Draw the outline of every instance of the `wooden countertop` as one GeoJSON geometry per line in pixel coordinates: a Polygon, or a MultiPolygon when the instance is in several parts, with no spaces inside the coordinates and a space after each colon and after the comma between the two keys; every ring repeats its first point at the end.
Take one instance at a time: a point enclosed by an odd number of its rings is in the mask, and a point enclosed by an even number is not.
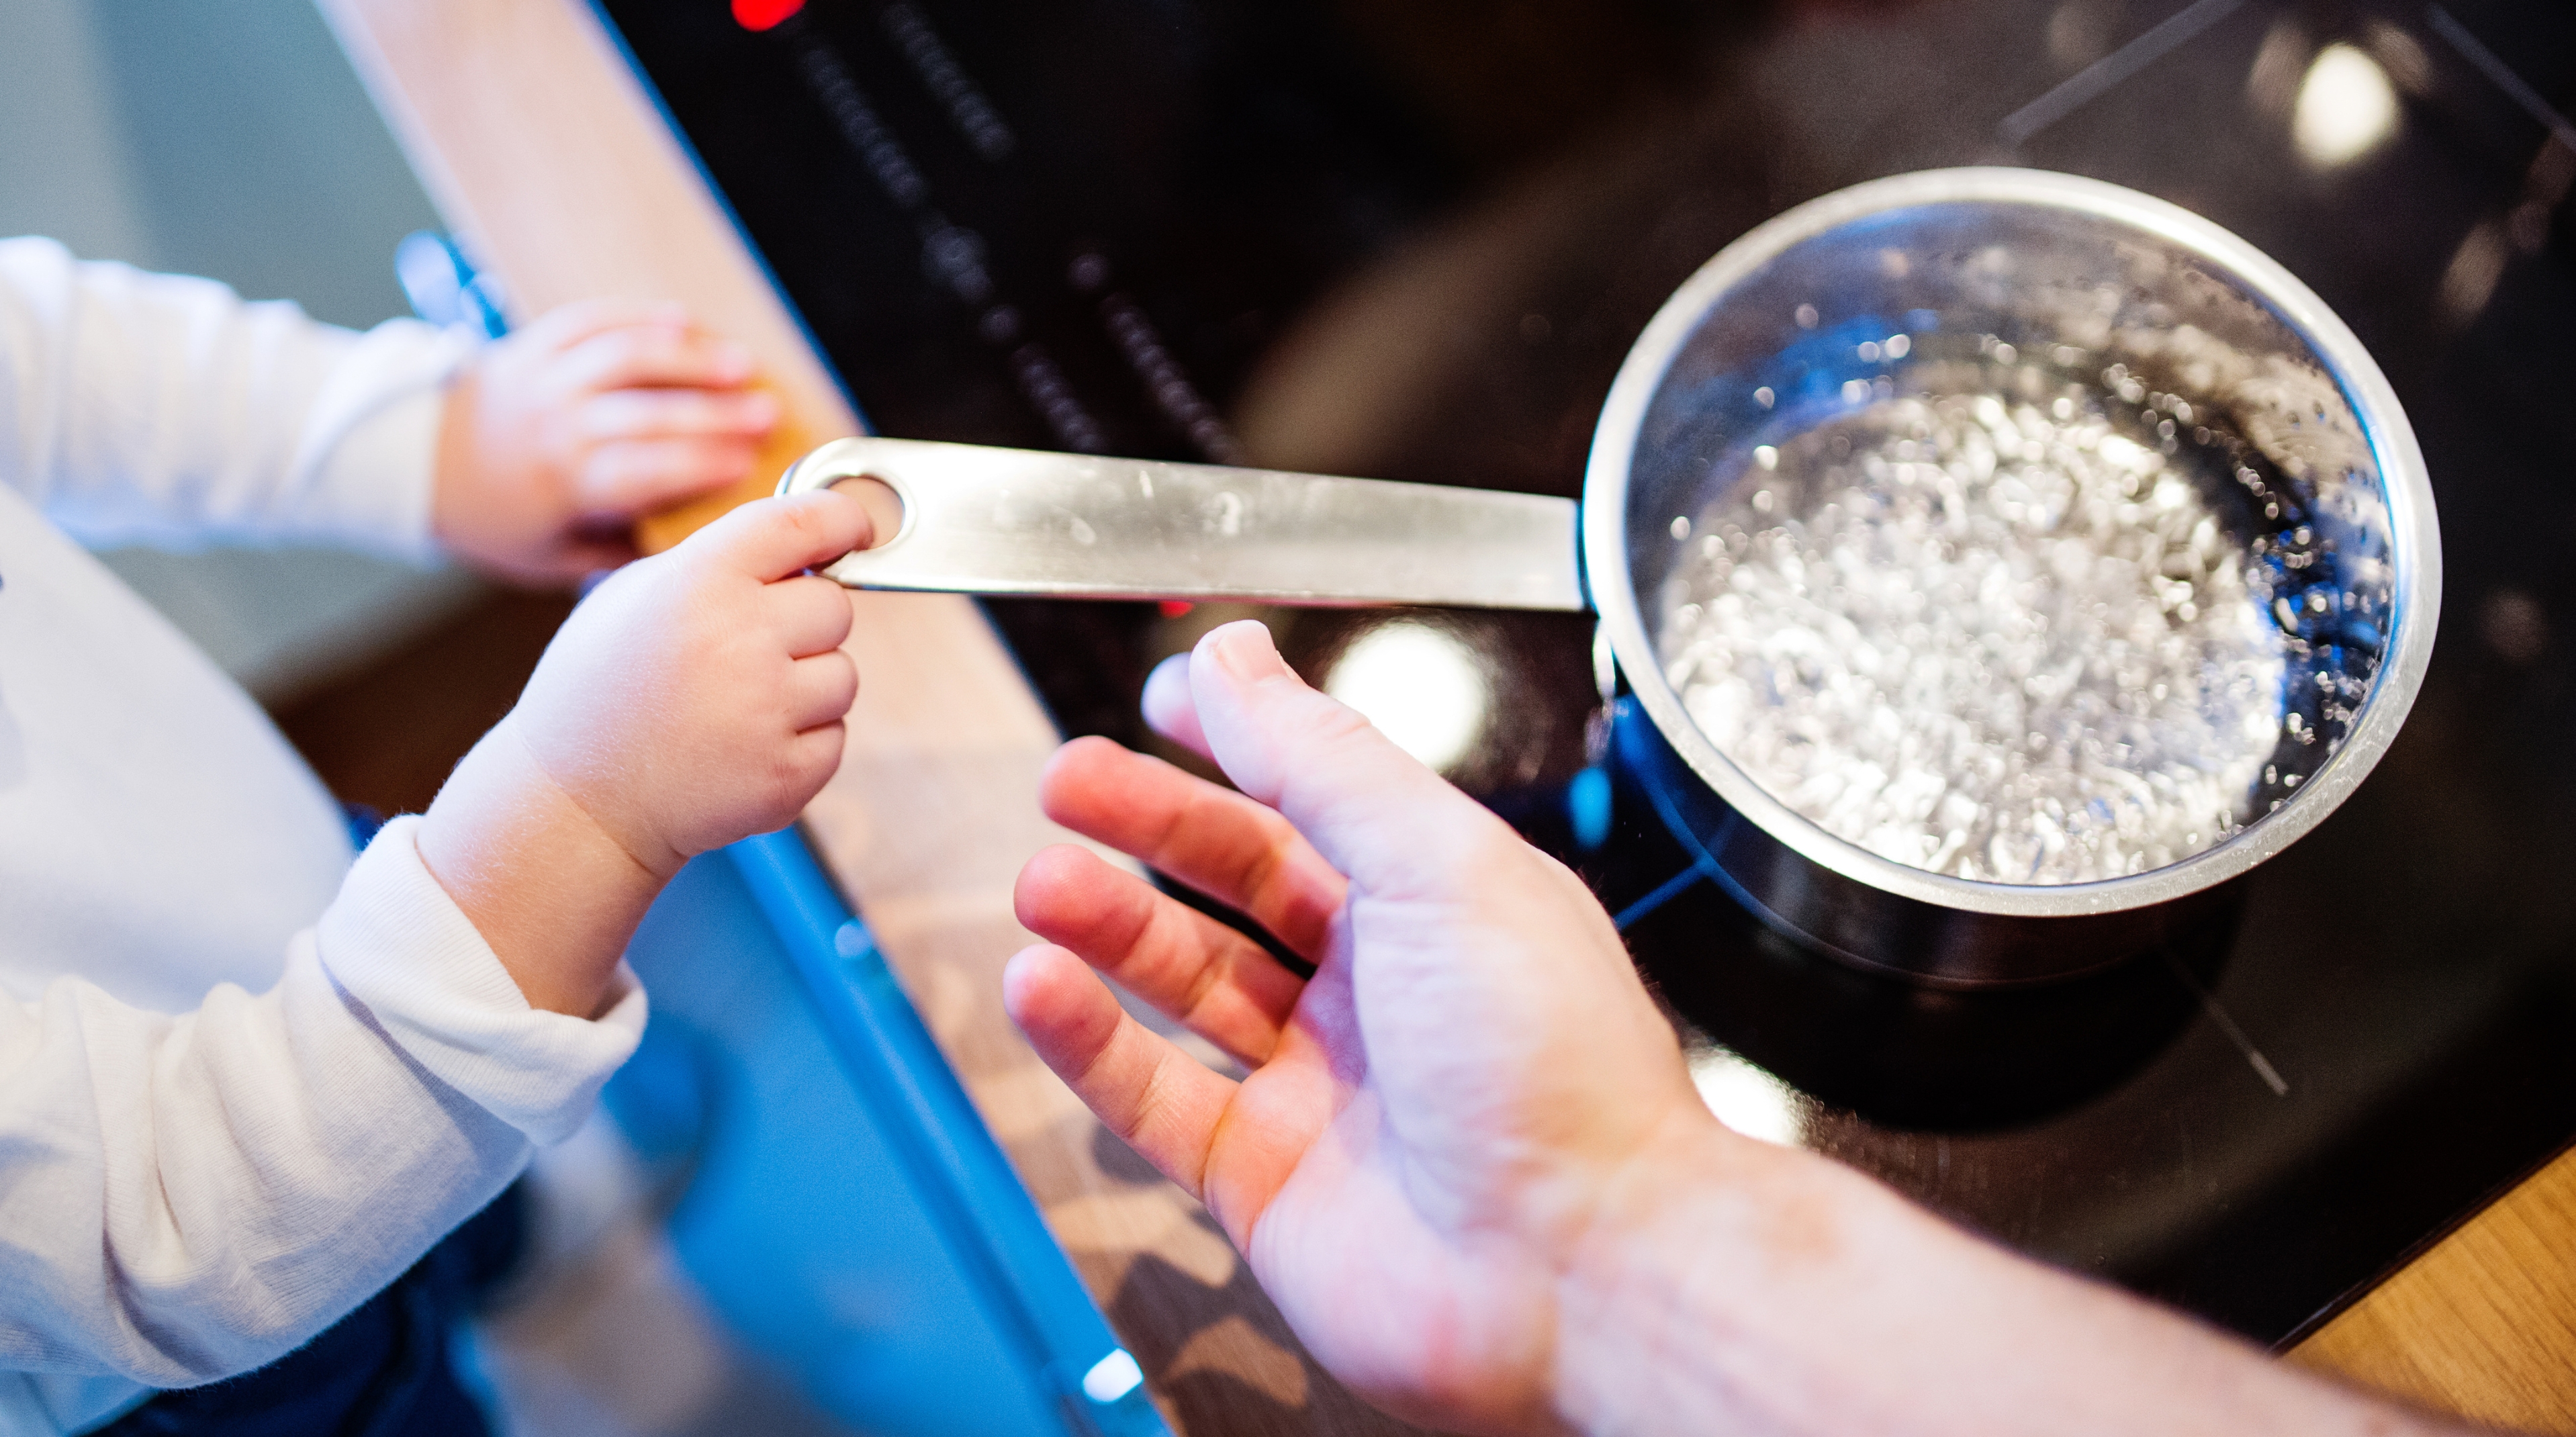
{"type": "Polygon", "coordinates": [[[2287,1360],[2396,1394],[2418,1404],[2510,1430],[2576,1435],[2576,1147],[2572,1147],[2433,1245],[2289,1351],[2287,1360]]]}
{"type": "MultiPolygon", "coordinates": [[[[1068,837],[1037,814],[1034,781],[1057,736],[1011,659],[968,599],[854,593],[858,624],[849,646],[865,678],[842,771],[807,813],[808,833],[871,927],[965,1085],[1174,1423],[1182,1433],[1378,1433],[1410,1430],[1367,1409],[1308,1360],[1224,1238],[1192,1201],[1129,1158],[1022,1042],[1000,1009],[999,968],[1027,938],[1011,916],[1010,885],[1028,854],[1068,837]]],[[[322,0],[322,6],[447,221],[501,276],[522,313],[593,295],[676,297],[757,352],[790,417],[763,460],[769,474],[821,439],[856,431],[855,415],[592,11],[577,0],[322,0]]],[[[2487,1420],[2576,1435],[2576,1154],[2567,1155],[2301,1344],[2290,1359],[2487,1420]]]]}

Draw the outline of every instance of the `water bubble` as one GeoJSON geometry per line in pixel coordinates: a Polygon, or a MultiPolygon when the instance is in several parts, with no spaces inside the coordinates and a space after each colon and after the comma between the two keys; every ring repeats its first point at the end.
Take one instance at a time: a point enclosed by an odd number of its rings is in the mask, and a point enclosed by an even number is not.
{"type": "MultiPolygon", "coordinates": [[[[1688,549],[1673,571],[1678,590],[1659,605],[1658,649],[1694,722],[1761,787],[1826,830],[1898,862],[1991,881],[2049,884],[2123,876],[2200,852],[2261,815],[2257,795],[2286,728],[2283,697],[2297,615],[2225,527],[2209,493],[2240,493],[2230,457],[2159,454],[2151,416],[2115,409],[2113,396],[2029,369],[1998,375],[2019,356],[1988,336],[1985,389],[1897,394],[1855,381],[1841,389],[1849,407],[1790,439],[1753,449],[1746,469],[1766,482],[1724,486],[1695,529],[1728,542],[1688,549]]],[[[2146,385],[2113,365],[2104,385],[2146,385]]]]}

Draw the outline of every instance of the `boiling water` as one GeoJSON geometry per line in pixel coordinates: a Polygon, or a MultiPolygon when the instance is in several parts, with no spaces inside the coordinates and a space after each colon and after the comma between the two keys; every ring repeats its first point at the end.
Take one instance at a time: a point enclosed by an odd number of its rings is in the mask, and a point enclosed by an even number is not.
{"type": "Polygon", "coordinates": [[[2264,563],[2262,486],[2185,402],[2161,395],[2145,408],[2124,372],[2065,372],[2017,385],[1994,362],[1919,367],[1906,394],[1883,382],[1822,421],[1760,449],[1714,505],[1673,523],[1680,550],[1662,592],[1659,654],[1692,719],[1725,754],[1773,796],[1834,834],[1900,863],[1966,878],[2045,886],[2110,878],[2162,866],[2213,846],[2251,822],[2266,787],[2280,788],[2275,749],[2299,737],[2300,711],[2284,695],[2306,646],[2285,630],[2277,565],[2264,563]]]}

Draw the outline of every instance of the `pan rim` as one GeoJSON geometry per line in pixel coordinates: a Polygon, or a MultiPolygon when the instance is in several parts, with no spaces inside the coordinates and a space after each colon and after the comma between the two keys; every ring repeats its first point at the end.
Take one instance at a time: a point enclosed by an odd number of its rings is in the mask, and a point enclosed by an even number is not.
{"type": "Polygon", "coordinates": [[[1616,660],[1653,722],[1694,774],[1731,807],[1801,857],[1867,886],[1940,907],[2002,916],[2047,918],[2112,913],[2164,903],[2239,877],[2285,849],[2329,816],[2375,767],[2407,718],[2428,665],[2441,602],[2441,551],[2430,481],[2415,435],[2387,378],[2348,327],[2293,273],[2235,234],[2177,205],[2107,182],[2050,171],[2007,167],[1972,167],[1918,172],[1865,182],[1792,207],[1729,244],[1673,293],[1642,332],[1619,369],[1596,427],[1584,485],[1582,540],[1587,585],[1616,660]],[[2396,584],[2388,650],[2341,748],[2283,804],[2227,840],[2173,864],[2120,878],[2064,885],[2018,885],[1940,875],[1874,854],[1787,807],[1724,755],[1690,718],[1655,658],[1629,566],[1629,482],[1643,420],[1668,371],[1712,308],[1768,262],[1809,238],[1885,212],[1952,204],[2017,205],[2058,210],[2120,225],[2183,249],[2238,281],[2311,348],[2350,402],[2379,470],[2388,510],[2396,584]]]}

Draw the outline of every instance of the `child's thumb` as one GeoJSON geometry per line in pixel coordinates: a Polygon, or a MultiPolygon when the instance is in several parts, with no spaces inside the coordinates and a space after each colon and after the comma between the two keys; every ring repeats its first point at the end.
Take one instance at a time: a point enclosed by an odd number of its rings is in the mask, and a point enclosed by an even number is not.
{"type": "Polygon", "coordinates": [[[766,582],[825,565],[870,544],[874,526],[860,501],[829,489],[748,502],[715,521],[681,545],[681,552],[694,552],[766,582]]]}

